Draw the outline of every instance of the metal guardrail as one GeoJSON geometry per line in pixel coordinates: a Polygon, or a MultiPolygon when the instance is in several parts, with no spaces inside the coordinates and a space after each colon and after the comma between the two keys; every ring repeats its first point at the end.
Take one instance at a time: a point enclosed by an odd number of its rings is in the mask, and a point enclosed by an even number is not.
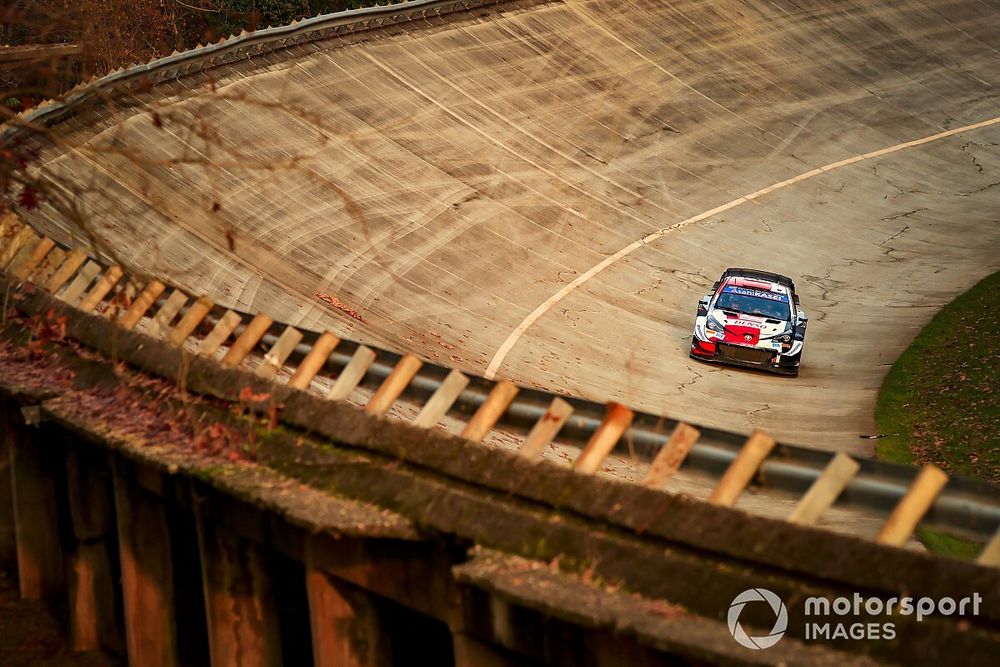
{"type": "MultiPolygon", "coordinates": [[[[499,407],[485,428],[523,435],[546,417],[557,398],[570,405],[573,414],[558,431],[557,442],[582,448],[582,460],[613,418],[616,407],[628,413],[628,418],[612,436],[591,473],[611,450],[644,463],[653,463],[675,444],[670,439],[679,422],[674,419],[552,393],[469,376],[467,386],[451,398],[444,414],[471,422],[479,419],[487,402],[499,407]],[[492,397],[499,385],[517,393],[500,403],[492,397]]],[[[201,336],[195,329],[218,331],[223,326],[230,351],[248,341],[235,363],[240,364],[251,350],[273,366],[272,377],[279,368],[299,369],[324,334],[272,322],[269,318],[230,311],[203,298],[192,302],[188,293],[151,281],[159,287],[137,315],[155,311],[160,337],[173,338],[174,344],[200,343],[213,335],[201,336]]],[[[81,251],[67,252],[53,266],[45,267],[46,258],[56,243],[38,236],[26,225],[7,226],[6,237],[0,220],[0,272],[6,268],[15,278],[45,281],[41,273],[58,274],[60,266],[73,265],[50,292],[73,305],[115,316],[125,308],[119,301],[127,289],[133,291],[132,308],[142,300],[141,284],[130,281],[117,266],[104,269],[81,251]]],[[[333,381],[349,374],[344,371],[368,349],[372,353],[349,390],[359,387],[384,394],[388,385],[397,384],[388,405],[400,398],[423,407],[440,392],[446,379],[457,371],[427,362],[401,379],[399,369],[419,362],[413,357],[339,338],[332,349],[327,349],[304,385],[309,388],[316,373],[333,381]]],[[[961,478],[948,478],[935,468],[941,486],[932,491],[913,522],[951,534],[996,543],[1000,521],[1000,489],[986,482],[961,478]]],[[[925,481],[925,469],[870,460],[857,460],[857,468],[837,483],[836,506],[868,513],[895,513],[925,481]]],[[[800,496],[830,474],[835,453],[779,443],[754,460],[736,494],[755,476],[762,488],[800,496]]],[[[678,462],[686,472],[695,471],[719,480],[716,491],[742,462],[756,437],[691,424],[700,432],[678,462]]]]}
{"type": "Polygon", "coordinates": [[[133,84],[140,88],[221,65],[248,59],[272,51],[314,41],[319,41],[417,19],[423,19],[505,3],[511,0],[410,0],[397,3],[338,12],[304,19],[285,26],[271,27],[224,38],[214,44],[201,46],[142,64],[135,64],[82,84],[67,93],[63,99],[45,103],[20,115],[20,121],[8,122],[0,133],[0,145],[6,145],[13,139],[34,133],[31,126],[50,126],[72,115],[78,110],[96,102],[106,102],[111,92],[127,90],[133,84]]]}

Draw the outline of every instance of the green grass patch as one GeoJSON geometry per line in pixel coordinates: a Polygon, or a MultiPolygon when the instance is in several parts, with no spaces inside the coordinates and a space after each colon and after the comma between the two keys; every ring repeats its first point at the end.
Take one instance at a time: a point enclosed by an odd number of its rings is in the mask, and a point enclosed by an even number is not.
{"type": "Polygon", "coordinates": [[[934,463],[952,474],[1000,482],[1000,272],[985,279],[942,309],[897,360],[885,379],[876,408],[876,419],[881,433],[900,433],[877,442],[876,452],[879,459],[903,463],[934,463]]]}
{"type": "MultiPolygon", "coordinates": [[[[933,463],[952,474],[1000,482],[1000,272],[988,277],[943,308],[921,332],[895,363],[883,383],[876,409],[876,420],[881,434],[897,434],[879,441],[876,446],[876,457],[891,462],[915,464],[933,463]]],[[[926,529],[918,529],[917,536],[929,550],[972,560],[983,546],[926,529]]]]}

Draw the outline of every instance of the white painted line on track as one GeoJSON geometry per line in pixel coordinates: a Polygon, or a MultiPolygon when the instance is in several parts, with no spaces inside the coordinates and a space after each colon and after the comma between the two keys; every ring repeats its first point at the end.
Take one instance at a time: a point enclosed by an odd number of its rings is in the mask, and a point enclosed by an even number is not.
{"type": "Polygon", "coordinates": [[[526,317],[510,334],[494,355],[484,374],[487,379],[493,379],[510,351],[528,329],[542,316],[577,288],[637,249],[666,235],[773,192],[845,166],[925,144],[966,132],[1000,124],[1000,116],[987,120],[938,133],[870,152],[861,154],[819,167],[766,187],[744,196],[740,196],[721,205],[651,233],[640,239],[629,244],[580,275],[547,299],[526,317]]]}

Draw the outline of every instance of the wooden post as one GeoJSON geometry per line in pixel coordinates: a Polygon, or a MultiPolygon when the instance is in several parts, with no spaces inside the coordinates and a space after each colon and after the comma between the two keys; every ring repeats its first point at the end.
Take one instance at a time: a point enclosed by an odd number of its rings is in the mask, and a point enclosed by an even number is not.
{"type": "Polygon", "coordinates": [[[208,296],[202,296],[191,306],[172,331],[168,337],[168,342],[173,345],[177,346],[181,346],[193,332],[195,329],[207,315],[214,305],[214,303],[208,296]]]}
{"type": "Polygon", "coordinates": [[[257,314],[229,349],[222,359],[221,364],[225,367],[235,367],[239,365],[262,338],[274,321],[265,314],[257,314]]]}
{"type": "Polygon", "coordinates": [[[508,408],[520,389],[508,380],[501,380],[495,384],[484,402],[476,412],[460,434],[464,438],[476,443],[481,442],[508,408]]]}
{"type": "Polygon", "coordinates": [[[288,325],[284,330],[272,348],[266,353],[262,362],[256,369],[255,374],[259,377],[272,380],[277,374],[303,337],[302,333],[293,327],[288,325]]]}
{"type": "Polygon", "coordinates": [[[929,464],[923,466],[912,484],[892,512],[875,537],[875,541],[880,544],[900,546],[911,536],[920,520],[932,506],[935,500],[948,481],[948,475],[936,466],[929,464]]]}
{"type": "Polygon", "coordinates": [[[605,418],[599,427],[595,431],[575,463],[574,470],[582,473],[591,474],[597,471],[631,423],[634,415],[633,411],[625,406],[615,402],[608,402],[605,418]]]}
{"type": "Polygon", "coordinates": [[[453,631],[452,640],[455,667],[517,667],[524,663],[515,656],[511,656],[466,634],[453,631]]]}
{"type": "Polygon", "coordinates": [[[392,662],[387,632],[369,595],[362,590],[340,581],[307,562],[306,571],[306,581],[315,667],[388,667],[392,662]]]}
{"type": "Polygon", "coordinates": [[[732,506],[740,496],[772,449],[776,441],[759,430],[752,433],[720,480],[709,498],[710,503],[723,506],[732,506]]]}
{"type": "Polygon", "coordinates": [[[790,522],[807,525],[815,523],[821,514],[831,506],[860,468],[860,464],[843,452],[839,452],[834,456],[821,475],[811,486],[788,519],[790,522]]]}
{"type": "Polygon", "coordinates": [[[67,493],[74,539],[74,548],[69,560],[69,616],[72,644],[74,651],[105,650],[118,654],[125,652],[124,639],[121,632],[121,622],[116,605],[115,572],[113,565],[112,540],[115,528],[114,503],[110,469],[105,456],[86,456],[76,447],[69,446],[66,451],[67,493]]]}
{"type": "Polygon", "coordinates": [[[145,329],[144,333],[155,338],[161,338],[170,327],[177,314],[188,300],[188,296],[179,289],[174,289],[157,312],[148,323],[145,329]]]}
{"type": "Polygon", "coordinates": [[[47,253],[45,257],[31,274],[29,274],[29,279],[39,285],[44,287],[54,274],[54,273],[66,260],[68,256],[67,252],[58,247],[54,247],[47,253]]]}
{"type": "Polygon", "coordinates": [[[2,407],[5,413],[4,429],[8,434],[9,458],[16,540],[18,575],[21,598],[58,600],[65,593],[65,577],[56,486],[55,464],[61,461],[62,453],[46,439],[39,436],[38,428],[27,429],[12,404],[8,403],[2,407]]]}
{"type": "Polygon", "coordinates": [[[365,408],[366,412],[373,415],[381,416],[391,407],[398,397],[405,389],[422,365],[422,361],[414,355],[406,352],[369,400],[365,408]]]}
{"type": "Polygon", "coordinates": [[[461,394],[469,383],[469,378],[457,370],[451,370],[442,383],[424,406],[413,423],[416,427],[429,428],[438,424],[461,394]]]}
{"type": "Polygon", "coordinates": [[[563,399],[555,397],[546,412],[531,429],[518,451],[518,454],[530,460],[535,460],[542,454],[546,446],[550,444],[574,411],[573,406],[563,399]]]}
{"type": "Polygon", "coordinates": [[[6,269],[15,259],[23,247],[32,243],[38,237],[30,226],[26,225],[22,225],[14,234],[9,243],[6,247],[0,248],[0,269],[6,269]]]}
{"type": "Polygon", "coordinates": [[[44,287],[45,290],[52,294],[56,294],[87,260],[87,254],[83,251],[79,249],[74,249],[67,254],[64,260],[54,271],[52,275],[47,281],[44,287]]]}
{"type": "Polygon", "coordinates": [[[281,665],[281,642],[277,607],[266,558],[259,548],[197,513],[198,540],[208,629],[210,662],[213,667],[264,667],[281,665]]]}
{"type": "Polygon", "coordinates": [[[376,357],[376,353],[365,345],[360,345],[350,361],[339,376],[328,394],[329,400],[345,400],[359,384],[376,357]]]}
{"type": "Polygon", "coordinates": [[[101,271],[101,267],[96,262],[88,261],[76,275],[59,297],[63,301],[72,306],[77,306],[81,298],[91,283],[101,271]]]}
{"type": "Polygon", "coordinates": [[[113,473],[121,570],[121,579],[127,652],[130,665],[139,665],[151,667],[167,667],[179,665],[177,642],[173,581],[172,548],[165,509],[160,500],[148,492],[136,486],[120,460],[114,459],[113,473]]]}
{"type": "Polygon", "coordinates": [[[120,326],[128,330],[133,329],[165,289],[165,285],[161,281],[154,280],[149,283],[146,286],[123,315],[119,321],[120,326]]]}
{"type": "Polygon", "coordinates": [[[210,356],[214,354],[229,337],[242,320],[239,314],[232,311],[227,310],[217,323],[210,333],[203,339],[198,347],[197,354],[205,356],[210,356]]]}
{"type": "Polygon", "coordinates": [[[288,385],[293,388],[303,390],[308,389],[312,380],[327,361],[330,355],[339,343],[340,339],[329,331],[325,331],[315,342],[307,355],[290,378],[288,385]]]}
{"type": "Polygon", "coordinates": [[[24,280],[32,273],[45,258],[55,245],[53,241],[46,237],[42,237],[34,246],[30,254],[22,261],[15,266],[11,266],[11,273],[13,277],[19,280],[24,280]]]}
{"type": "MultiPolygon", "coordinates": [[[[8,403],[0,398],[0,567],[15,563],[17,557],[13,500],[11,465],[11,450],[15,436],[13,431],[14,427],[8,416],[8,403]]],[[[2,240],[2,230],[0,230],[0,240],[2,240]]]]}
{"type": "Polygon", "coordinates": [[[643,482],[644,485],[651,488],[662,489],[670,478],[676,473],[700,435],[699,430],[680,421],[673,431],[667,443],[656,455],[643,482]]]}
{"type": "Polygon", "coordinates": [[[88,313],[98,306],[104,298],[118,282],[124,274],[120,266],[112,266],[106,270],[103,276],[98,280],[88,294],[84,297],[79,306],[81,310],[88,313]]]}
{"type": "Polygon", "coordinates": [[[993,566],[995,567],[1000,566],[1000,528],[994,535],[977,558],[976,562],[981,565],[993,566]]]}

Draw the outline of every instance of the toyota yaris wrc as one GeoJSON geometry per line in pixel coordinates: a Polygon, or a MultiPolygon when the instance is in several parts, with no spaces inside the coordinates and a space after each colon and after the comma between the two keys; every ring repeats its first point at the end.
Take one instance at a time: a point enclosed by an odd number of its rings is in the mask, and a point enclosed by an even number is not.
{"type": "Polygon", "coordinates": [[[728,268],[713,287],[713,293],[702,297],[699,302],[690,355],[696,359],[754,368],[760,368],[786,375],[797,375],[806,331],[807,317],[801,309],[792,279],[776,274],[752,269],[728,268]]]}

